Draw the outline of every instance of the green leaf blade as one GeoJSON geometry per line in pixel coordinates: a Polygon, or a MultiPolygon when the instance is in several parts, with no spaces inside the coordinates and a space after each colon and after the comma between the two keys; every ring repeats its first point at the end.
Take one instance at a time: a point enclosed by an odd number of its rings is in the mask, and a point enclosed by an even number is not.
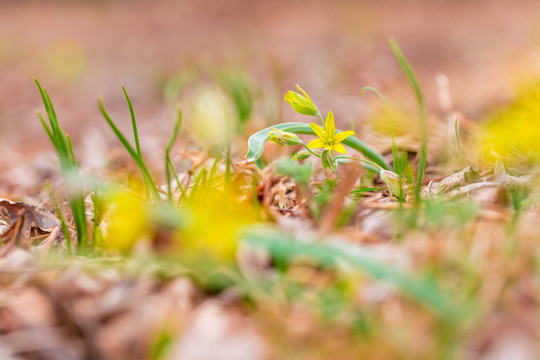
{"type": "MultiPolygon", "coordinates": [[[[246,158],[253,162],[257,160],[261,157],[264,150],[264,146],[269,138],[268,132],[273,128],[280,130],[297,134],[316,135],[309,125],[305,123],[282,123],[259,131],[251,136],[248,141],[248,145],[249,149],[246,158]]],[[[350,136],[341,142],[359,152],[378,165],[387,170],[392,170],[392,168],[380,154],[363,142],[354,136],[350,136]]],[[[338,129],[337,132],[341,132],[338,129]]]]}

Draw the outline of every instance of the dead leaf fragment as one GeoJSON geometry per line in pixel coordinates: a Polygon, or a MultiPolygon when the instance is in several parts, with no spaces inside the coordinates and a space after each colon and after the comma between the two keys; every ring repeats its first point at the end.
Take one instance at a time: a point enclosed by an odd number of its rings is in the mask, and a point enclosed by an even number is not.
{"type": "Polygon", "coordinates": [[[433,182],[427,187],[422,191],[424,196],[435,196],[443,194],[448,192],[459,187],[467,185],[472,183],[481,181],[481,178],[477,171],[470,166],[468,166],[460,171],[449,176],[445,178],[439,182],[433,182]]]}
{"type": "Polygon", "coordinates": [[[31,243],[27,240],[34,236],[38,236],[52,232],[60,223],[58,219],[46,209],[31,205],[24,202],[14,202],[4,199],[0,199],[0,237],[7,243],[15,243],[15,245],[28,245],[31,243]]]}

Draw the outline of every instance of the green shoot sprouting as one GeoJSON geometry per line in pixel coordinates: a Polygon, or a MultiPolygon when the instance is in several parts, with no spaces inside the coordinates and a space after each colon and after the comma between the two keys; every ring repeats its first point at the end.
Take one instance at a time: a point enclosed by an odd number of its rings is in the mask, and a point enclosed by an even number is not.
{"type": "MultiPolygon", "coordinates": [[[[110,116],[106,110],[102,98],[98,99],[98,104],[101,112],[107,122],[117,137],[135,162],[141,172],[144,181],[150,192],[152,196],[156,201],[160,199],[159,191],[143,159],[139,154],[137,150],[132,147],[132,146],[117,126],[110,116]]],[[[130,102],[128,99],[128,106],[130,102]]],[[[136,131],[134,128],[134,134],[136,131]]]]}
{"type": "MultiPolygon", "coordinates": [[[[136,120],[133,106],[129,96],[126,91],[125,86],[122,86],[122,90],[129,108],[130,115],[132,123],[132,127],[136,149],[138,157],[142,160],[142,154],[138,132],[136,120]]],[[[149,190],[148,185],[145,181],[144,184],[145,188],[145,192],[148,197],[149,194],[149,190]]]]}
{"type": "Polygon", "coordinates": [[[165,152],[165,172],[168,190],[168,197],[170,202],[172,202],[173,197],[171,185],[171,172],[172,172],[179,188],[181,191],[183,197],[185,192],[181,183],[180,182],[177,174],[170,157],[170,152],[177,138],[180,129],[182,124],[182,113],[179,108],[177,118],[173,132],[168,142],[165,152]]]}
{"type": "Polygon", "coordinates": [[[126,99],[129,108],[132,124],[133,133],[136,146],[136,150],[139,157],[140,158],[142,159],[142,152],[141,150],[139,138],[137,126],[135,115],[132,103],[129,97],[125,88],[125,86],[122,86],[122,90],[126,99]]]}
{"type": "Polygon", "coordinates": [[[410,65],[403,54],[395,40],[391,38],[389,42],[395,57],[406,76],[415,94],[418,106],[420,123],[421,137],[421,146],[419,155],[419,159],[415,191],[416,197],[419,202],[421,199],[421,186],[425,174],[427,158],[427,137],[426,114],[423,94],[417,81],[413,71],[410,65]]]}
{"type": "MultiPolygon", "coordinates": [[[[87,245],[88,235],[84,201],[84,191],[82,187],[79,167],[73,151],[72,143],[68,135],[61,129],[51,100],[47,90],[42,87],[38,80],[33,78],[38,88],[48,116],[49,123],[48,125],[39,111],[37,113],[38,117],[57,152],[68,195],[70,205],[73,215],[73,219],[77,232],[77,243],[79,252],[87,245]]],[[[69,237],[65,237],[69,247],[69,237]]],[[[68,233],[64,230],[64,234],[68,233]]]]}

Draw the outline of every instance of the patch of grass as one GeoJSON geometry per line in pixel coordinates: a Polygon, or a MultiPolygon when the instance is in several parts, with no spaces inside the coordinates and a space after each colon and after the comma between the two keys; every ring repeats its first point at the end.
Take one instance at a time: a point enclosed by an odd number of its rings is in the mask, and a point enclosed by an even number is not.
{"type": "MultiPolygon", "coordinates": [[[[70,205],[77,233],[77,252],[85,252],[88,245],[88,232],[85,211],[85,206],[84,202],[85,194],[83,177],[80,172],[78,163],[74,154],[72,144],[69,136],[62,129],[60,125],[53,105],[47,90],[42,87],[38,80],[33,78],[39,90],[48,118],[49,122],[48,125],[39,110],[37,114],[48,136],[56,150],[67,190],[70,205]]],[[[63,227],[64,233],[69,244],[69,235],[65,228],[65,221],[63,227]]]]}

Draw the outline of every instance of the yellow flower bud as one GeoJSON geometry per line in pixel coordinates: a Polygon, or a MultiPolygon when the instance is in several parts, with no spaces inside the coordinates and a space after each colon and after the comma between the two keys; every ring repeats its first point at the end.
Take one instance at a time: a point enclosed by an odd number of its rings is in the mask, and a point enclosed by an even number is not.
{"type": "Polygon", "coordinates": [[[270,129],[273,130],[268,133],[269,137],[269,141],[273,142],[279,145],[286,146],[291,146],[298,145],[303,143],[302,141],[296,134],[282,131],[274,128],[270,129]]]}
{"type": "Polygon", "coordinates": [[[380,174],[379,174],[381,179],[387,186],[390,192],[394,195],[399,198],[402,194],[402,185],[403,183],[406,179],[401,178],[395,173],[391,171],[387,170],[381,170],[380,174]]]}
{"type": "Polygon", "coordinates": [[[319,109],[315,106],[306,92],[297,84],[296,87],[305,95],[303,96],[293,91],[289,91],[289,92],[285,94],[285,101],[289,103],[293,108],[297,112],[301,114],[308,115],[317,116],[319,113],[319,109]]]}
{"type": "Polygon", "coordinates": [[[337,164],[333,156],[331,151],[327,149],[323,149],[321,153],[321,161],[323,168],[331,170],[334,174],[337,170],[337,164]]]}
{"type": "Polygon", "coordinates": [[[293,156],[293,159],[296,160],[300,161],[308,158],[313,154],[307,150],[303,150],[301,151],[300,151],[293,156]]]}

